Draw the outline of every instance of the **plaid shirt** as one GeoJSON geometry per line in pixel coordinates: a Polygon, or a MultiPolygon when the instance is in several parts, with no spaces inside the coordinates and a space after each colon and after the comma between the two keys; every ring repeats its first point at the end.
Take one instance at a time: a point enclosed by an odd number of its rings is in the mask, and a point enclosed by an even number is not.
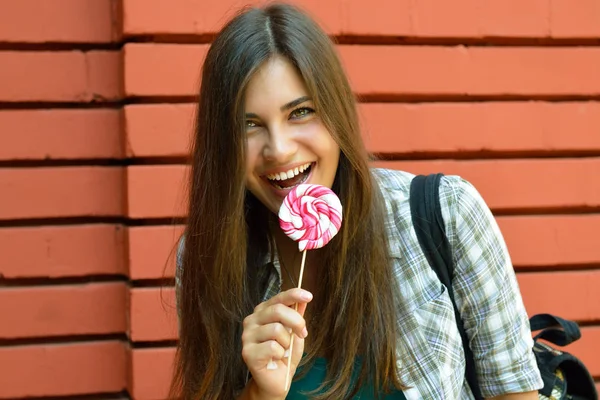
{"type": "MultiPolygon", "coordinates": [[[[455,299],[465,325],[476,362],[479,383],[483,394],[487,398],[509,393],[539,390],[543,385],[532,350],[533,343],[528,320],[509,255],[499,228],[489,209],[474,187],[458,176],[446,176],[441,180],[440,199],[446,232],[453,251],[455,267],[453,283],[455,299]]],[[[412,223],[409,202],[409,189],[413,175],[405,172],[373,168],[373,174],[382,191],[387,207],[387,227],[394,272],[398,279],[403,300],[397,314],[399,333],[397,349],[398,371],[402,383],[411,388],[403,392],[407,399],[473,399],[472,394],[465,379],[465,362],[462,343],[456,324],[452,303],[447,292],[428,263],[420,247],[412,223]]],[[[281,270],[276,255],[273,266],[265,272],[270,274],[264,301],[281,292],[281,270]]]]}

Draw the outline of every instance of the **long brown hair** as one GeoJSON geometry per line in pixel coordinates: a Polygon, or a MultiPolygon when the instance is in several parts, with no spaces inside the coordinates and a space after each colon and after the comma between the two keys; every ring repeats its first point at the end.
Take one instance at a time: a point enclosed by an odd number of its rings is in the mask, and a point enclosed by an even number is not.
{"type": "Polygon", "coordinates": [[[369,170],[368,155],[361,138],[354,96],[335,50],[334,44],[312,19],[296,8],[285,4],[272,4],[266,7],[244,9],[221,30],[210,47],[203,68],[191,164],[189,209],[178,273],[178,304],[180,316],[179,342],[171,390],[171,398],[196,399],[233,399],[235,392],[244,386],[247,370],[241,356],[241,322],[260,301],[264,285],[258,277],[261,264],[269,250],[268,210],[245,189],[245,138],[243,102],[245,88],[253,73],[272,56],[279,55],[290,60],[304,80],[318,114],[340,148],[341,154],[333,189],[339,196],[344,208],[344,220],[340,233],[321,251],[324,268],[321,282],[327,289],[318,304],[310,305],[319,310],[310,328],[313,342],[302,363],[310,365],[318,353],[328,358],[327,385],[321,388],[326,391],[316,398],[348,398],[368,379],[378,388],[401,388],[396,372],[396,314],[397,288],[388,257],[383,200],[369,170]],[[356,356],[363,360],[357,384],[352,382],[356,356]]]}

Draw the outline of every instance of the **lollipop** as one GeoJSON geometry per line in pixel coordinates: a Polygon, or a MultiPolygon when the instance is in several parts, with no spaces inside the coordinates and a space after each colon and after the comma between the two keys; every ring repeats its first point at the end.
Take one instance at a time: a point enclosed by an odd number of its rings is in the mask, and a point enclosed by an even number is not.
{"type": "Polygon", "coordinates": [[[303,184],[298,186],[287,195],[279,211],[280,226],[286,235],[298,243],[300,251],[315,249],[325,246],[337,233],[341,227],[342,217],[342,206],[339,199],[333,191],[324,186],[303,184]]]}
{"type": "MultiPolygon", "coordinates": [[[[319,185],[301,184],[294,188],[286,197],[279,211],[279,218],[280,226],[286,235],[298,243],[299,251],[303,252],[298,287],[301,286],[307,250],[317,249],[326,245],[339,231],[342,221],[342,206],[340,200],[333,191],[326,187],[319,185]]],[[[291,362],[288,362],[285,390],[288,390],[291,362]]],[[[291,340],[289,352],[290,360],[293,349],[293,340],[291,340]]],[[[290,338],[292,339],[294,334],[290,333],[290,338]]],[[[294,307],[297,311],[297,302],[294,307]]]]}

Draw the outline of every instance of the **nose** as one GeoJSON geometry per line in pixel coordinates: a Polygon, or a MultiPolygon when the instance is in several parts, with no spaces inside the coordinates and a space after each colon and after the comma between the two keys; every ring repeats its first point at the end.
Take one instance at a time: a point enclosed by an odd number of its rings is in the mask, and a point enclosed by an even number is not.
{"type": "Polygon", "coordinates": [[[284,129],[278,128],[269,130],[268,140],[263,150],[263,155],[265,159],[279,164],[283,164],[292,160],[298,148],[297,144],[292,135],[284,129]]]}

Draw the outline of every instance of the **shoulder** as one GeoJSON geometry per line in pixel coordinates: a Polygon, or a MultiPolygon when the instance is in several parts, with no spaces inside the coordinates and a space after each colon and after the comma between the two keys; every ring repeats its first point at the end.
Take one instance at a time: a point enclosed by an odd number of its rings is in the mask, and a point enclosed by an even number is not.
{"type": "MultiPolygon", "coordinates": [[[[386,202],[397,200],[407,200],[410,195],[410,189],[412,181],[416,175],[409,172],[398,170],[379,168],[371,168],[373,178],[380,190],[386,202]]],[[[479,194],[472,184],[460,176],[456,175],[444,175],[440,182],[439,192],[442,205],[454,205],[464,198],[480,198],[479,194]]]]}
{"type": "Polygon", "coordinates": [[[446,175],[441,179],[439,191],[441,206],[448,205],[461,206],[465,202],[481,202],[483,201],[480,194],[472,183],[460,176],[454,175],[446,175]]]}
{"type": "Polygon", "coordinates": [[[405,171],[379,168],[372,168],[371,171],[374,183],[380,192],[385,205],[388,218],[394,215],[403,214],[401,210],[407,211],[411,182],[415,175],[405,171]]]}
{"type": "Polygon", "coordinates": [[[385,197],[386,197],[395,193],[403,193],[408,194],[410,190],[410,184],[415,175],[405,171],[380,168],[372,168],[371,170],[373,178],[385,197]]]}
{"type": "Polygon", "coordinates": [[[446,233],[451,243],[456,239],[457,231],[460,227],[474,233],[474,229],[480,230],[484,229],[499,235],[498,229],[496,225],[494,217],[488,205],[476,187],[470,182],[460,176],[453,176],[449,175],[442,178],[439,189],[439,197],[441,209],[446,228],[446,233]]]}
{"type": "Polygon", "coordinates": [[[411,224],[409,199],[411,182],[415,175],[404,171],[378,168],[371,169],[374,185],[378,188],[385,207],[385,216],[392,253],[396,254],[402,246],[399,243],[395,244],[398,235],[402,232],[409,230],[411,224]]]}
{"type": "MultiPolygon", "coordinates": [[[[487,205],[477,190],[469,181],[458,175],[443,175],[440,181],[439,189],[439,198],[446,234],[452,244],[456,238],[456,230],[458,225],[463,226],[460,222],[466,220],[475,222],[491,218],[491,213],[487,205]]],[[[412,232],[412,213],[410,203],[411,184],[416,175],[412,173],[404,171],[379,168],[372,168],[372,174],[373,178],[381,193],[385,205],[386,219],[392,240],[400,232],[412,232]]]]}

